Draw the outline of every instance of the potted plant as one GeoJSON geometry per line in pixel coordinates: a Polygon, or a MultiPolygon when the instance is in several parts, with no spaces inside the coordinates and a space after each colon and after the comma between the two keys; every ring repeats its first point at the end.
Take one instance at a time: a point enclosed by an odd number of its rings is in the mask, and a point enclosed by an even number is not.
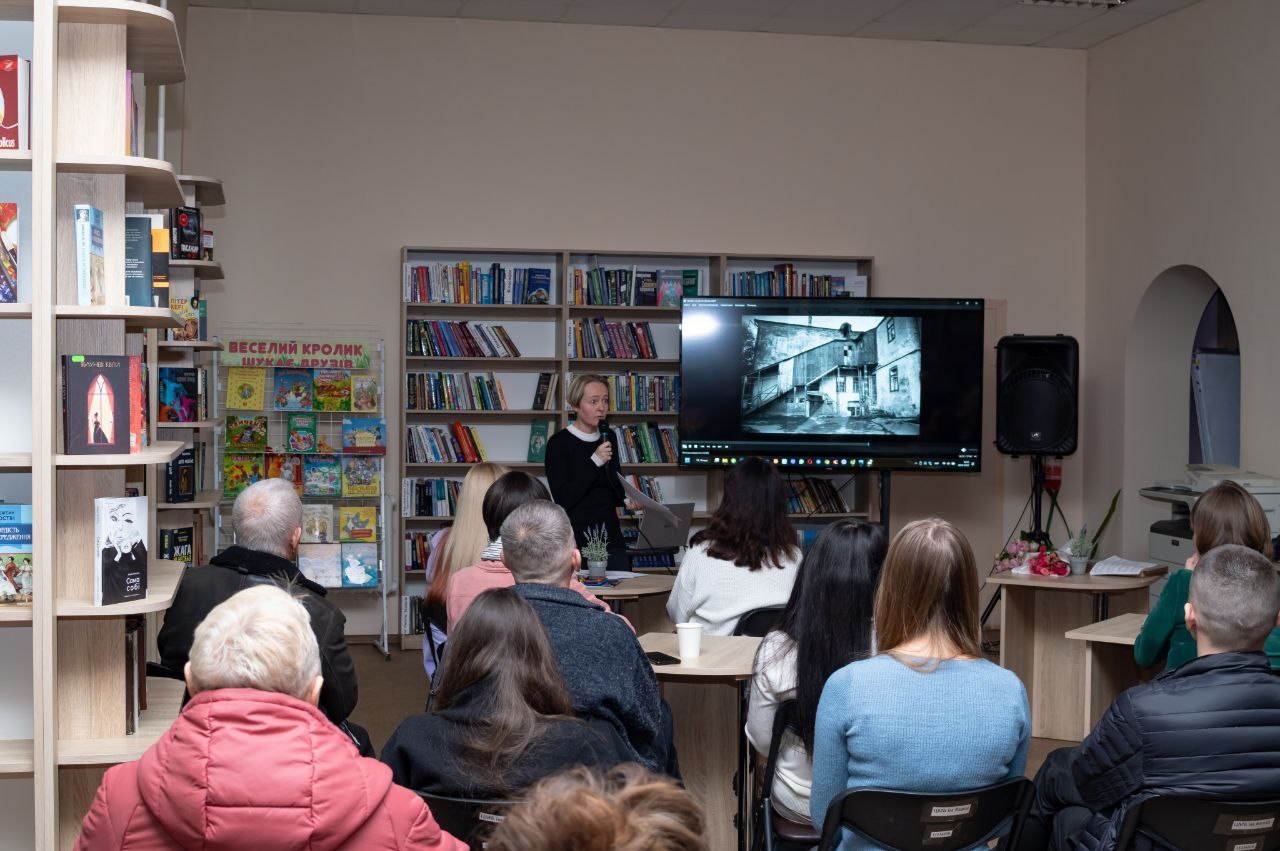
{"type": "Polygon", "coordinates": [[[1080,529],[1078,534],[1072,537],[1063,548],[1062,553],[1069,562],[1071,575],[1082,575],[1087,571],[1088,563],[1094,552],[1096,539],[1089,539],[1087,525],[1083,525],[1080,529]]]}
{"type": "Polygon", "coordinates": [[[602,525],[590,528],[585,532],[585,541],[581,549],[582,554],[587,563],[589,579],[603,579],[606,575],[608,556],[608,536],[606,528],[602,525]]]}

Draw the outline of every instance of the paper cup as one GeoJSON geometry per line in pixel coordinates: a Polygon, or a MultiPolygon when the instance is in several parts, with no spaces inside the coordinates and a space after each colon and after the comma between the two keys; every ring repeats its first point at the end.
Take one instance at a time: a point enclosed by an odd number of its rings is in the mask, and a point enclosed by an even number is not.
{"type": "Polygon", "coordinates": [[[681,659],[690,659],[697,658],[700,654],[700,648],[702,633],[702,625],[694,623],[683,623],[675,625],[679,648],[678,653],[681,659]]]}

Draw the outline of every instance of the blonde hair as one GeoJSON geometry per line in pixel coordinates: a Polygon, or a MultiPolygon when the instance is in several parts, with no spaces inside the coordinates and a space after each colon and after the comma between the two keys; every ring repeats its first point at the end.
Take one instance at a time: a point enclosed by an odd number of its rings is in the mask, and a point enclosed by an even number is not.
{"type": "Polygon", "coordinates": [[[274,585],[257,585],[239,592],[213,608],[196,629],[189,656],[191,693],[220,688],[249,688],[286,694],[304,700],[321,670],[318,647],[306,607],[286,591],[274,585]]]}
{"type": "Polygon", "coordinates": [[[882,571],[874,609],[877,645],[885,652],[923,636],[929,637],[935,644],[950,648],[955,654],[981,658],[977,569],[971,546],[959,529],[941,518],[928,518],[909,523],[896,535],[890,545],[882,571]]]}
{"type": "Polygon", "coordinates": [[[608,382],[603,376],[596,374],[579,374],[574,377],[569,386],[566,397],[569,406],[576,409],[580,404],[588,386],[592,383],[600,383],[608,390],[608,382]]]}
{"type": "Polygon", "coordinates": [[[493,851],[706,851],[703,813],[690,794],[669,779],[651,774],[636,763],[626,763],[602,774],[599,769],[576,767],[546,778],[531,788],[522,803],[512,808],[484,847],[493,851]]]}
{"type": "Polygon", "coordinates": [[[454,574],[463,568],[479,562],[481,554],[490,541],[482,513],[483,500],[490,486],[507,471],[505,467],[494,463],[482,462],[472,467],[464,477],[459,494],[453,523],[444,539],[427,595],[430,601],[444,604],[447,598],[448,584],[454,574]]]}

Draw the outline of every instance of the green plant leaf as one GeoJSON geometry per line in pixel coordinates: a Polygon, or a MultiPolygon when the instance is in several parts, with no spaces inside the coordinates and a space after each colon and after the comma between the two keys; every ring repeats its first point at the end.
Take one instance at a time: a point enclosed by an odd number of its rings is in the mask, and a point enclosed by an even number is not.
{"type": "Polygon", "coordinates": [[[1108,511],[1094,535],[1091,542],[1096,552],[1097,545],[1105,531],[1115,512],[1117,507],[1119,497],[1121,493],[1121,489],[1117,489],[1111,500],[1108,511]]]}

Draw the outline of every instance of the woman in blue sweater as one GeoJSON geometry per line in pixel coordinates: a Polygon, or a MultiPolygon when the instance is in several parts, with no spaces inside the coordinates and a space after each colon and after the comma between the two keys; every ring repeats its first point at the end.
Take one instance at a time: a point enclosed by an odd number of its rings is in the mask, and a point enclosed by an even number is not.
{"type": "MultiPolygon", "coordinates": [[[[831,801],[846,788],[876,788],[909,791],[952,792],[978,788],[1024,775],[1031,726],[1026,691],[1015,675],[981,658],[977,571],[971,547],[960,531],[942,519],[925,519],[906,525],[892,542],[884,564],[874,611],[878,655],[837,670],[826,682],[818,708],[814,735],[811,813],[814,825],[822,825],[831,801]]],[[[869,851],[880,847],[845,832],[840,851],[869,851]]]]}

